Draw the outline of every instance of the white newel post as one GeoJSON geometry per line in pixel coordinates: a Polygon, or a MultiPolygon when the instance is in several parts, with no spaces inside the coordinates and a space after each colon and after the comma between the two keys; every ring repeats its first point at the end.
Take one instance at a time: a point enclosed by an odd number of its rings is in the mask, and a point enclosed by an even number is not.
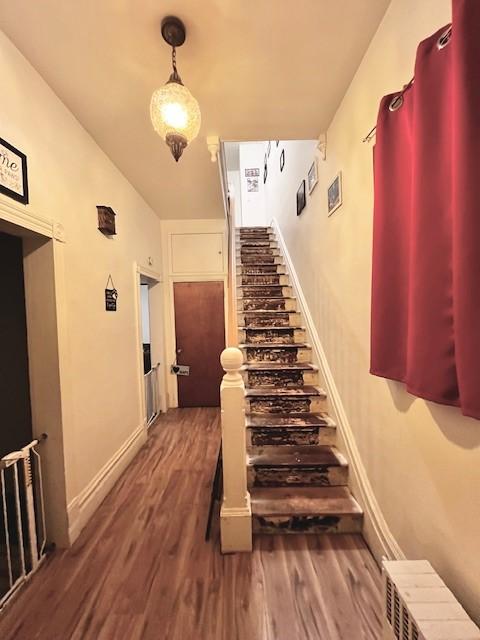
{"type": "Polygon", "coordinates": [[[223,472],[223,499],[220,516],[221,526],[221,549],[223,553],[248,551],[252,551],[252,532],[250,494],[247,489],[246,456],[245,399],[245,388],[240,369],[243,363],[243,357],[241,351],[235,347],[229,347],[222,352],[220,360],[225,373],[220,389],[221,406],[223,472]]]}

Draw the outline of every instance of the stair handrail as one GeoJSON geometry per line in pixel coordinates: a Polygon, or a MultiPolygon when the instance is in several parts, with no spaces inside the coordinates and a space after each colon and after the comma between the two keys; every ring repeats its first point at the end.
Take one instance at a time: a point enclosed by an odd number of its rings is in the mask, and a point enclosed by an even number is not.
{"type": "Polygon", "coordinates": [[[237,347],[228,347],[222,352],[220,360],[225,373],[220,388],[222,438],[223,474],[223,498],[221,507],[220,518],[221,547],[222,553],[241,552],[247,552],[252,550],[252,518],[250,496],[247,483],[246,453],[245,391],[245,387],[241,371],[243,360],[242,352],[237,347]]]}

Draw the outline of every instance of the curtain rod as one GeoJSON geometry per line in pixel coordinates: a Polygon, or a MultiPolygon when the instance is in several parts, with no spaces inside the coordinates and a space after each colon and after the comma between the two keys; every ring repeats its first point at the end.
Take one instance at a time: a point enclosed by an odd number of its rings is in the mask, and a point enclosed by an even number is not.
{"type": "MultiPolygon", "coordinates": [[[[414,82],[414,78],[412,78],[408,84],[403,87],[402,91],[393,98],[389,106],[390,111],[396,111],[403,103],[403,96],[407,89],[411,87],[414,82]]],[[[452,34],[452,25],[450,24],[437,40],[437,49],[440,50],[444,48],[450,41],[452,34]]],[[[376,132],[377,126],[375,125],[362,140],[363,143],[369,142],[374,136],[376,132]]]]}

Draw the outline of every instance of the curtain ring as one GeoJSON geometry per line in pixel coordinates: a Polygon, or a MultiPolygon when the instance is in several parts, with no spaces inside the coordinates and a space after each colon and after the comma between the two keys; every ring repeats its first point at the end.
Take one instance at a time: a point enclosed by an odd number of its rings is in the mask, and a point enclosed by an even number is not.
{"type": "Polygon", "coordinates": [[[395,96],[390,103],[389,108],[390,111],[393,112],[397,110],[402,106],[404,101],[403,96],[404,95],[400,94],[396,96],[395,96]]]}
{"type": "Polygon", "coordinates": [[[444,48],[450,41],[452,34],[452,27],[450,26],[439,38],[437,42],[437,49],[440,50],[444,48]]]}

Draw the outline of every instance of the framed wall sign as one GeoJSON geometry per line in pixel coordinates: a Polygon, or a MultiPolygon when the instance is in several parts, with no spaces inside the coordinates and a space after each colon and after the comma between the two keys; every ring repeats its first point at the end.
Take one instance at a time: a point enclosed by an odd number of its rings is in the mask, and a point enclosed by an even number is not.
{"type": "Polygon", "coordinates": [[[105,291],[105,307],[106,311],[117,311],[117,305],[118,293],[114,285],[113,280],[111,275],[109,275],[106,286],[105,291]]]}
{"type": "Polygon", "coordinates": [[[302,181],[296,195],[297,216],[299,216],[305,207],[306,205],[306,184],[304,179],[302,181]]]}
{"type": "Polygon", "coordinates": [[[318,169],[317,160],[315,159],[312,163],[310,168],[308,172],[308,189],[310,195],[318,182],[318,169]]]}
{"type": "Polygon", "coordinates": [[[27,159],[26,155],[1,138],[0,139],[0,192],[23,204],[28,204],[29,200],[27,168],[27,159]]]}
{"type": "Polygon", "coordinates": [[[328,188],[328,214],[329,216],[342,205],[343,198],[342,195],[342,175],[340,171],[332,182],[328,188]]]}

